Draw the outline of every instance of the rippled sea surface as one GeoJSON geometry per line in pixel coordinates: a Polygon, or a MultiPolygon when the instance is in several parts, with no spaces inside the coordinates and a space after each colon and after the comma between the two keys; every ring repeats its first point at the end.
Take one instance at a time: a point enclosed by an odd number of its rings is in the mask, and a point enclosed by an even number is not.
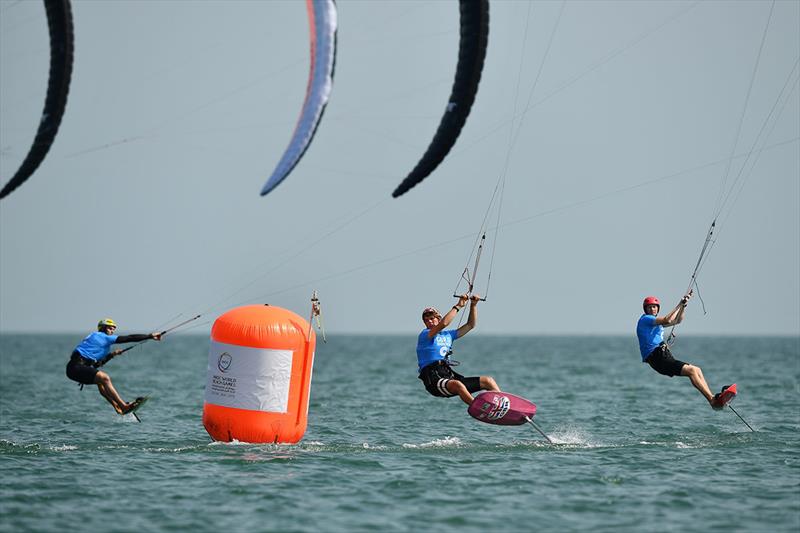
{"type": "Polygon", "coordinates": [[[151,401],[139,411],[143,423],[117,415],[92,386],[82,391],[63,374],[68,355],[83,335],[2,335],[0,345],[0,531],[452,531],[800,531],[800,339],[796,337],[680,338],[673,351],[676,357],[701,366],[713,390],[736,381],[740,394],[732,405],[756,431],[752,433],[731,410],[713,411],[685,378],[664,378],[640,362],[635,337],[496,337],[474,334],[456,343],[459,373],[493,375],[502,389],[533,400],[539,408],[535,419],[557,444],[549,445],[529,426],[499,427],[473,420],[459,400],[429,397],[416,377],[415,336],[334,336],[318,346],[312,384],[308,431],[299,446],[212,443],[201,422],[208,344],[207,337],[178,335],[134,349],[106,366],[124,399],[149,393],[151,401]]]}

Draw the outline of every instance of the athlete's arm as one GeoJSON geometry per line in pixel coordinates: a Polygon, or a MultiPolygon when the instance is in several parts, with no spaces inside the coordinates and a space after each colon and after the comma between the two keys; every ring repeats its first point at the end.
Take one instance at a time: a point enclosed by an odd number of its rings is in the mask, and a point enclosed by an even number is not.
{"type": "Polygon", "coordinates": [[[465,335],[475,327],[477,319],[477,304],[479,300],[479,295],[473,295],[470,299],[470,310],[467,323],[457,329],[458,333],[457,339],[465,335]]]}
{"type": "MultiPolygon", "coordinates": [[[[446,328],[452,321],[461,308],[463,308],[468,299],[468,295],[460,295],[458,304],[454,305],[442,318],[437,325],[436,325],[429,329],[428,338],[430,339],[434,338],[437,334],[446,328]]],[[[459,327],[459,338],[461,335],[461,330],[459,327]]]]}
{"type": "MultiPolygon", "coordinates": [[[[150,339],[161,340],[162,333],[158,332],[156,332],[149,334],[134,334],[122,336],[117,336],[117,338],[113,344],[120,343],[142,342],[150,339]]],[[[127,350],[117,349],[110,352],[103,360],[104,363],[113,358],[121,354],[127,350]]]]}
{"type": "Polygon", "coordinates": [[[669,327],[679,324],[683,321],[686,306],[688,305],[688,302],[692,295],[693,291],[691,289],[681,300],[677,306],[665,316],[656,319],[656,324],[669,327]]]}
{"type": "Polygon", "coordinates": [[[152,339],[156,340],[160,340],[162,334],[158,333],[153,333],[149,334],[140,334],[122,335],[117,337],[115,343],[123,343],[140,342],[152,339]]]}

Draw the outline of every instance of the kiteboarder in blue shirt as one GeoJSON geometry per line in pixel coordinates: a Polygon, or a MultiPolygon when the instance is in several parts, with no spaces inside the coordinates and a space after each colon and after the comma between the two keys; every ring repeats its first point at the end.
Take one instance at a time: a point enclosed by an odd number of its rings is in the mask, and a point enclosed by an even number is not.
{"type": "Polygon", "coordinates": [[[66,374],[68,378],[84,385],[96,384],[100,393],[114,408],[118,414],[126,414],[136,409],[147,398],[141,397],[129,403],[124,401],[115,389],[108,374],[98,368],[114,357],[124,352],[120,349],[110,351],[111,345],[121,343],[141,342],[149,339],[160,340],[162,333],[138,334],[121,336],[113,334],[118,326],[111,318],[106,318],[98,322],[98,331],[88,334],[72,353],[71,358],[66,368],[66,374]]]}
{"type": "Polygon", "coordinates": [[[459,297],[459,301],[443,317],[434,307],[425,308],[422,313],[422,320],[426,327],[419,335],[417,346],[419,377],[423,382],[427,391],[433,396],[442,397],[458,396],[469,406],[473,400],[472,393],[482,390],[496,391],[500,390],[491,376],[465,377],[451,370],[454,362],[449,359],[453,341],[462,337],[475,327],[477,318],[477,304],[480,298],[476,295],[469,296],[465,294],[459,297]],[[470,300],[470,309],[467,323],[454,330],[444,330],[466,304],[470,300]]]}
{"type": "Polygon", "coordinates": [[[663,339],[663,328],[674,326],[682,322],[687,304],[692,295],[691,289],[680,301],[676,307],[663,317],[657,317],[660,310],[660,301],[654,296],[647,296],[643,302],[643,313],[637,323],[637,333],[642,361],[649,364],[656,372],[671,377],[679,375],[689,377],[693,386],[702,394],[714,409],[722,409],[724,405],[719,398],[720,394],[713,394],[710,390],[700,367],[674,359],[667,344],[663,339]]]}

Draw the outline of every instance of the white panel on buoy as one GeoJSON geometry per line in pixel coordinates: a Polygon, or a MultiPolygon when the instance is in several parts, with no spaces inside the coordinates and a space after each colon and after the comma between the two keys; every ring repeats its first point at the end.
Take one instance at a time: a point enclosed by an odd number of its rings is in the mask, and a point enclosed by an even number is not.
{"type": "Polygon", "coordinates": [[[212,340],[209,352],[205,398],[205,402],[222,406],[267,412],[283,413],[287,412],[292,368],[292,351],[261,348],[246,347],[217,342],[212,340]]]}

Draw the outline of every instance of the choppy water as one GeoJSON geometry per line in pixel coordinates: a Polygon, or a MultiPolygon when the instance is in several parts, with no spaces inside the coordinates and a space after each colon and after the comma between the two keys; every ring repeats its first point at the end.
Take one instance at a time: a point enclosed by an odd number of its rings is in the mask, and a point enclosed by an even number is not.
{"type": "Polygon", "coordinates": [[[503,389],[538,403],[537,422],[558,443],[550,447],[530,426],[496,427],[472,420],[459,400],[428,397],[415,375],[414,337],[338,336],[318,348],[313,377],[308,431],[297,446],[212,443],[201,423],[208,341],[205,337],[176,336],[135,349],[106,367],[124,398],[147,394],[154,397],[140,412],[144,423],[116,415],[92,386],[82,392],[63,375],[68,354],[83,335],[68,336],[0,335],[0,531],[220,531],[448,531],[798,531],[800,523],[800,338],[681,338],[674,350],[677,357],[700,365],[713,389],[737,381],[740,395],[733,405],[758,432],[752,433],[731,411],[713,412],[686,379],[661,377],[640,362],[634,337],[491,337],[474,334],[456,344],[462,374],[492,374],[503,389]]]}

